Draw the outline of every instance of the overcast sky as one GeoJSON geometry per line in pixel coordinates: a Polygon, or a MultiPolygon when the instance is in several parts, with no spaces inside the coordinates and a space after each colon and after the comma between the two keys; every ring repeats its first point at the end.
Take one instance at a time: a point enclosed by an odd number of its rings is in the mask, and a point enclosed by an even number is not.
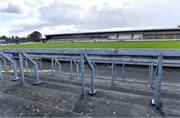
{"type": "Polygon", "coordinates": [[[180,0],[0,0],[0,36],[5,35],[10,36],[15,35],[22,36],[26,36],[30,33],[35,30],[39,31],[43,34],[52,34],[60,33],[79,32],[96,31],[109,30],[113,30],[136,29],[157,28],[176,27],[180,22],[180,0]]]}

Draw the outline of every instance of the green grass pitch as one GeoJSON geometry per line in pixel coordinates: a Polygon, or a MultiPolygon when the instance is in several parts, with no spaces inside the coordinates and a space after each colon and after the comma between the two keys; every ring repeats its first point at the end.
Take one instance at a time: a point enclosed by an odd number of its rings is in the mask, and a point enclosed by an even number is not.
{"type": "Polygon", "coordinates": [[[74,42],[50,43],[41,43],[23,44],[10,45],[2,46],[1,44],[0,48],[101,48],[108,49],[106,48],[115,49],[126,48],[130,48],[151,49],[180,49],[180,41],[116,41],[112,42],[74,42]]]}

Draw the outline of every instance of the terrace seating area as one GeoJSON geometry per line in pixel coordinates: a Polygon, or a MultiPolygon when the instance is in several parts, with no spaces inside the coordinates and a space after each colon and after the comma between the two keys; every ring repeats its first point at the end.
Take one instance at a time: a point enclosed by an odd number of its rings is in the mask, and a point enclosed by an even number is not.
{"type": "MultiPolygon", "coordinates": [[[[50,63],[44,62],[43,64],[46,69],[41,71],[40,77],[42,82],[41,84],[35,86],[33,83],[34,79],[33,75],[31,71],[25,73],[25,84],[23,85],[16,81],[11,81],[12,76],[9,72],[3,73],[4,78],[0,82],[0,116],[30,116],[28,117],[37,116],[53,116],[63,116],[70,117],[74,116],[78,117],[91,116],[103,117],[104,116],[108,117],[123,116],[130,116],[145,117],[149,116],[153,117],[170,116],[180,116],[179,112],[180,106],[180,89],[178,77],[172,77],[168,74],[178,75],[179,74],[176,70],[168,68],[164,70],[165,79],[162,84],[162,96],[161,101],[162,105],[161,109],[155,109],[155,107],[151,105],[151,99],[154,92],[148,86],[148,85],[144,83],[144,79],[147,75],[147,67],[134,67],[132,66],[126,67],[127,70],[126,77],[127,82],[122,80],[118,77],[116,85],[111,83],[111,78],[110,74],[108,70],[112,70],[108,66],[100,65],[99,64],[98,69],[96,83],[96,87],[97,93],[93,96],[89,96],[88,93],[90,90],[90,78],[87,76],[85,80],[86,84],[86,93],[83,98],[80,94],[80,79],[75,76],[71,77],[69,66],[71,66],[67,63],[62,64],[63,73],[60,77],[56,75],[52,76],[52,71],[50,71],[50,63]],[[99,71],[103,69],[103,71],[99,71]]],[[[117,72],[120,72],[120,66],[117,67],[117,72]]],[[[88,68],[86,72],[88,76],[88,68]]],[[[117,77],[120,74],[117,73],[117,77]]]]}
{"type": "MultiPolygon", "coordinates": [[[[4,60],[1,60],[0,95],[0,116],[30,116],[28,117],[37,116],[50,116],[54,117],[67,116],[65,117],[80,116],[82,117],[87,116],[100,117],[131,116],[144,117],[149,116],[153,117],[158,116],[166,116],[170,117],[175,116],[180,116],[179,110],[180,108],[180,91],[179,68],[174,68],[162,67],[163,59],[159,54],[169,56],[174,54],[178,55],[178,53],[160,53],[155,51],[153,56],[158,56],[155,61],[151,60],[150,65],[143,64],[139,65],[127,64],[122,63],[123,60],[118,61],[112,58],[115,54],[127,55],[131,55],[131,50],[129,53],[125,53],[127,50],[120,51],[114,50],[105,51],[101,50],[100,51],[86,50],[50,50],[46,51],[42,50],[37,51],[24,49],[23,51],[7,49],[1,55],[1,59],[5,59],[9,63],[5,63],[4,60]],[[97,57],[93,60],[91,57],[97,54],[102,56],[113,55],[105,62],[100,63],[101,59],[97,57]],[[5,53],[12,52],[18,53],[18,57],[13,59],[5,53]],[[50,58],[43,58],[43,55],[32,55],[38,53],[45,54],[49,54],[50,58]],[[74,54],[78,57],[71,57],[69,61],[63,54],[70,55],[74,54]],[[76,54],[81,53],[80,57],[76,54]],[[60,53],[62,55],[55,56],[60,53]]],[[[144,54],[142,50],[140,51],[133,51],[134,55],[148,56],[151,53],[144,54]]]]}

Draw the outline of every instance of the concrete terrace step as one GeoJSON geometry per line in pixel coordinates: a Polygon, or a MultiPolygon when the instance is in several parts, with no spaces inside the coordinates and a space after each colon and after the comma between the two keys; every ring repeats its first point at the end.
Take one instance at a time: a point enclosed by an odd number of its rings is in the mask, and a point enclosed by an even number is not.
{"type": "MultiPolygon", "coordinates": [[[[125,82],[121,81],[123,82],[117,83],[121,85],[117,86],[111,86],[111,84],[104,86],[103,83],[101,83],[98,85],[96,85],[96,88],[109,91],[112,91],[131,94],[135,95],[139,94],[137,95],[147,96],[149,100],[153,95],[153,90],[152,90],[146,86],[146,84],[130,82],[125,82]]],[[[53,84],[53,86],[53,87],[51,85],[51,88],[56,88],[56,89],[58,88],[64,91],[71,91],[72,87],[75,93],[74,85],[78,87],[77,92],[77,94],[80,94],[80,85],[79,81],[67,78],[64,78],[68,80],[54,79],[50,79],[44,78],[42,79],[48,81],[49,84],[46,85],[53,84]],[[67,86],[72,86],[69,88],[65,87],[67,86]],[[57,85],[60,84],[60,86],[54,86],[55,85],[57,85]],[[65,86],[63,85],[66,84],[65,86]],[[53,82],[55,83],[52,83],[53,82]]],[[[176,100],[180,100],[180,93],[176,87],[174,87],[173,91],[167,89],[163,87],[162,91],[162,98],[165,99],[171,99],[173,103],[177,103],[172,100],[178,101],[176,100]]],[[[89,89],[85,90],[88,91],[90,90],[90,85],[86,84],[86,85],[89,89]]],[[[178,106],[173,104],[169,106],[178,106]]],[[[162,102],[165,103],[166,105],[166,102],[162,102]]]]}
{"type": "MultiPolygon", "coordinates": [[[[126,88],[118,88],[118,90],[115,90],[113,89],[117,87],[115,86],[116,87],[108,86],[98,86],[97,88],[98,94],[96,96],[98,99],[99,97],[102,98],[109,99],[115,101],[121,101],[134,104],[139,104],[144,106],[148,106],[150,105],[149,102],[153,95],[152,93],[148,93],[145,88],[143,91],[135,90],[134,93],[130,93],[133,91],[133,89],[137,89],[135,88],[131,88],[130,90],[131,92],[127,91],[126,92],[126,88]],[[147,94],[142,94],[142,92],[146,93],[147,94]]],[[[169,98],[169,92],[167,96],[167,94],[163,94],[162,100],[162,104],[164,105],[163,109],[165,110],[173,109],[175,113],[179,113],[180,105],[180,98],[178,93],[176,96],[171,93],[171,95],[169,98]]],[[[55,82],[55,84],[59,83],[64,85],[64,83],[68,85],[66,86],[70,85],[72,86],[77,85],[79,90],[79,83],[74,82],[70,81],[69,80],[69,84],[67,81],[63,80],[50,79],[48,83],[55,82]]],[[[86,92],[90,90],[89,85],[86,90],[86,92]]],[[[126,84],[128,85],[127,82],[126,84]]],[[[148,89],[150,89],[149,87],[148,89]]],[[[131,86],[131,83],[130,84],[131,86]]],[[[74,88],[73,89],[74,91],[74,88]]]]}
{"type": "MultiPolygon", "coordinates": [[[[145,80],[141,81],[143,80],[138,81],[140,80],[130,78],[126,78],[126,80],[125,81],[118,78],[117,77],[118,86],[123,86],[123,88],[126,87],[126,83],[128,82],[128,87],[126,88],[130,88],[131,85],[131,88],[136,87],[136,89],[139,88],[143,90],[144,92],[144,87],[147,88],[146,85],[147,85],[145,80]],[[139,84],[141,84],[144,86],[139,86],[139,84]],[[132,84],[129,83],[131,82],[132,84]]],[[[165,78],[167,79],[164,83],[164,79],[162,82],[162,90],[164,90],[168,92],[169,93],[175,93],[177,95],[179,92],[180,94],[180,86],[178,82],[171,83],[172,79],[173,78],[169,79],[165,78]]],[[[55,77],[58,80],[68,80],[68,82],[71,81],[75,80],[76,81],[80,81],[80,79],[77,79],[74,75],[72,80],[71,75],[72,74],[68,73],[61,75],[61,77],[56,76],[52,76],[52,73],[43,73],[47,75],[46,76],[42,75],[41,76],[42,78],[46,78],[54,80],[55,77]]],[[[111,77],[104,76],[100,76],[98,77],[97,77],[95,81],[97,82],[95,83],[101,83],[100,85],[106,84],[104,85],[110,85],[111,83],[111,77]]],[[[85,79],[87,83],[90,83],[90,76],[88,75],[84,76],[86,77],[85,79]]],[[[146,91],[151,91],[149,92],[153,91],[150,89],[146,89],[146,91]]],[[[29,75],[34,76],[31,74],[26,74],[29,75]]],[[[169,96],[172,97],[172,95],[169,96]]]]}
{"type": "MultiPolygon", "coordinates": [[[[146,85],[145,81],[131,81],[127,80],[123,81],[121,80],[117,82],[119,83],[115,85],[117,86],[112,87],[111,80],[112,79],[101,79],[99,78],[95,80],[96,82],[96,88],[107,89],[115,91],[127,92],[128,93],[133,93],[137,94],[137,93],[145,95],[152,96],[153,92],[152,94],[153,90],[151,88],[147,87],[147,83],[146,85]],[[134,89],[129,89],[131,88],[136,88],[134,89]],[[106,85],[105,87],[102,85],[106,85]]],[[[179,98],[180,100],[180,87],[178,83],[176,84],[163,84],[162,82],[162,97],[167,98],[175,99],[179,98]]],[[[61,82],[69,84],[76,85],[80,86],[80,79],[74,78],[72,79],[70,75],[68,74],[69,75],[64,75],[60,77],[54,77],[51,75],[47,75],[45,76],[41,75],[40,79],[48,81],[53,81],[57,83],[61,83],[61,82]],[[57,79],[52,79],[55,78],[57,79]]],[[[90,78],[85,77],[86,82],[86,86],[89,87],[90,87],[90,78]]],[[[26,75],[34,78],[34,75],[29,73],[25,73],[28,74],[26,75]]]]}
{"type": "MultiPolygon", "coordinates": [[[[37,86],[32,86],[32,80],[27,77],[25,78],[27,78],[25,86],[19,85],[15,86],[12,88],[5,91],[4,90],[5,93],[20,97],[45,104],[57,108],[65,109],[69,111],[75,111],[73,112],[84,113],[85,115],[96,116],[119,116],[117,115],[124,116],[133,116],[133,114],[122,113],[121,111],[117,111],[115,106],[120,107],[127,108],[122,105],[127,104],[133,106],[137,106],[141,108],[146,110],[145,114],[142,116],[149,116],[147,115],[154,116],[162,116],[163,114],[158,114],[155,108],[150,105],[150,97],[148,96],[137,95],[128,93],[124,93],[120,92],[105,90],[98,89],[98,94],[94,97],[90,97],[88,96],[83,99],[80,99],[79,94],[79,90],[80,88],[78,86],[65,83],[61,83],[44,81],[43,83],[37,86]],[[112,114],[111,112],[109,112],[103,115],[98,115],[98,111],[103,112],[110,108],[109,107],[109,106],[113,107],[111,108],[112,114]],[[99,104],[99,101],[104,101],[105,103],[100,104],[99,107],[95,106],[99,104]],[[93,103],[88,103],[92,105],[91,107],[87,105],[87,104],[90,100],[93,103]],[[86,104],[82,104],[83,103],[82,101],[87,102],[86,104]],[[150,110],[154,113],[148,112],[146,111],[150,110]],[[80,108],[79,107],[78,109],[76,105],[77,103],[80,108]],[[120,112],[122,114],[117,114],[116,112],[120,112]],[[50,87],[54,86],[54,88],[50,87]]],[[[162,109],[164,113],[164,117],[165,116],[171,115],[178,115],[179,104],[180,104],[179,102],[174,102],[171,100],[162,99],[164,105],[162,109]],[[167,106],[168,102],[172,103],[167,106]]],[[[140,116],[143,114],[139,114],[136,116],[140,116]]],[[[137,112],[133,111],[131,111],[135,113],[137,112]]]]}
{"type": "MultiPolygon", "coordinates": [[[[99,81],[95,83],[95,87],[98,89],[102,89],[105,90],[121,92],[125,93],[138,94],[146,96],[153,96],[153,92],[152,88],[149,88],[145,82],[141,82],[127,81],[118,81],[118,83],[114,85],[111,84],[111,81],[105,81],[107,82],[101,81],[99,81]]],[[[166,85],[162,85],[162,97],[164,98],[171,99],[175,99],[176,101],[177,97],[180,101],[180,86],[176,86],[169,85],[171,86],[166,85]]],[[[69,76],[64,76],[60,78],[54,79],[50,76],[45,76],[47,77],[43,77],[42,80],[45,81],[58,83],[69,84],[73,85],[80,86],[80,79],[75,78],[73,79],[69,76]]],[[[86,78],[86,87],[90,87],[90,78],[86,78]]]]}
{"type": "MultiPolygon", "coordinates": [[[[102,82],[96,82],[96,88],[100,88],[100,89],[116,91],[128,93],[133,93],[137,94],[137,93],[148,96],[152,96],[153,92],[152,94],[153,90],[151,88],[147,87],[147,84],[145,83],[140,82],[126,81],[119,81],[114,87],[109,80],[108,83],[104,83],[104,81],[102,82]],[[135,88],[136,89],[131,89],[131,88],[135,88]]],[[[162,96],[163,98],[174,99],[176,100],[177,98],[180,99],[180,86],[175,86],[169,85],[171,86],[166,85],[162,85],[162,96]]],[[[80,79],[71,79],[70,76],[63,76],[63,78],[54,79],[53,80],[51,76],[46,76],[41,80],[45,81],[44,80],[49,82],[62,83],[66,84],[65,83],[73,85],[80,86],[80,79]]],[[[90,78],[86,78],[86,86],[89,87],[90,87],[90,78]]]]}

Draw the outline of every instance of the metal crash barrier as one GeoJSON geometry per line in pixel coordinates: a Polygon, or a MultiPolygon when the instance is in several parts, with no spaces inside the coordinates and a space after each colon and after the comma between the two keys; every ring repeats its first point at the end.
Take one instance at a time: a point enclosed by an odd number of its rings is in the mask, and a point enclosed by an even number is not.
{"type": "MultiPolygon", "coordinates": [[[[156,108],[160,108],[161,104],[160,102],[161,94],[162,69],[164,65],[167,66],[180,65],[180,62],[172,60],[163,60],[163,57],[176,57],[180,56],[180,52],[175,51],[147,50],[105,50],[101,49],[97,50],[91,49],[92,50],[86,49],[5,49],[0,51],[2,52],[0,54],[8,60],[13,64],[14,74],[16,73],[17,66],[14,61],[6,55],[10,53],[14,53],[18,54],[19,65],[20,69],[20,78],[23,84],[25,83],[24,72],[24,64],[28,69],[28,63],[27,61],[31,62],[34,66],[35,78],[35,84],[40,84],[41,82],[39,78],[39,71],[41,68],[42,64],[41,60],[46,58],[51,59],[52,68],[52,72],[53,76],[59,75],[59,78],[62,74],[62,69],[61,60],[70,61],[70,70],[71,76],[77,76],[77,78],[80,78],[81,86],[81,95],[84,96],[85,94],[85,64],[87,64],[91,72],[91,79],[90,83],[91,85],[89,95],[95,95],[97,91],[95,90],[96,70],[96,63],[111,64],[112,78],[111,80],[113,85],[116,81],[116,64],[121,65],[121,79],[125,81],[126,80],[125,75],[125,65],[143,65],[148,66],[148,75],[146,79],[147,83],[154,91],[154,95],[152,100],[152,104],[156,106],[156,108]],[[76,72],[74,73],[74,64],[76,68],[76,72]],[[147,56],[149,58],[143,58],[147,56]],[[154,67],[155,68],[155,75],[154,72],[154,67]]],[[[2,74],[0,71],[0,76],[2,80],[2,74]]],[[[17,79],[17,75],[15,75],[17,79]]],[[[1,66],[0,69],[1,71],[1,66]]]]}
{"type": "MultiPolygon", "coordinates": [[[[2,60],[2,58],[5,60],[3,60],[5,64],[5,66],[8,66],[6,64],[6,60],[10,62],[12,70],[13,70],[14,76],[12,80],[14,81],[19,79],[17,75],[16,68],[17,70],[16,66],[16,62],[11,58],[11,56],[6,55],[8,54],[0,53],[1,57],[2,60]]],[[[0,79],[3,79],[2,72],[0,72],[0,79]]],[[[2,62],[1,64],[0,67],[1,65],[0,70],[2,70],[2,62]]],[[[4,68],[7,69],[6,67],[4,68]]]]}

